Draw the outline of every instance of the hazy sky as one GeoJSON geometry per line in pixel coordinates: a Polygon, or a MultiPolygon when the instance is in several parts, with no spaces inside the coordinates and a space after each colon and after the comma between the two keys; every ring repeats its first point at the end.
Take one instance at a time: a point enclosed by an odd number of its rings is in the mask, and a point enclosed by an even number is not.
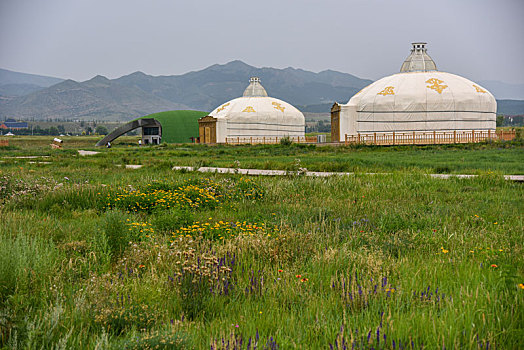
{"type": "Polygon", "coordinates": [[[398,72],[414,41],[428,41],[428,52],[436,62],[439,70],[460,74],[473,80],[498,80],[514,83],[524,83],[524,0],[442,0],[436,1],[408,0],[200,0],[0,0],[0,68],[85,81],[98,74],[113,78],[139,70],[152,75],[173,75],[201,69],[216,63],[224,63],[238,59],[257,67],[292,67],[315,71],[331,69],[353,74],[363,78],[375,79],[398,72]]]}

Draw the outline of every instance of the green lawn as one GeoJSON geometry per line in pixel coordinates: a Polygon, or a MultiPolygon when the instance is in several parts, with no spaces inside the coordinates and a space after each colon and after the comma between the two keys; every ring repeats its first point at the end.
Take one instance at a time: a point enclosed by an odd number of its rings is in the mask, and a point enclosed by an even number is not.
{"type": "Polygon", "coordinates": [[[66,138],[63,150],[51,150],[46,138],[13,138],[10,147],[1,150],[0,183],[0,348],[175,349],[225,349],[228,341],[245,350],[256,341],[259,349],[326,349],[332,348],[383,349],[415,348],[518,349],[524,336],[524,234],[523,230],[524,194],[522,184],[503,180],[499,174],[522,174],[522,144],[514,143],[449,146],[380,148],[376,147],[229,146],[175,145],[138,148],[132,138],[123,138],[110,149],[93,147],[95,138],[66,138]],[[357,171],[354,176],[322,178],[295,176],[257,178],[171,171],[173,164],[234,166],[237,159],[242,167],[293,168],[299,165],[312,170],[357,171]],[[476,179],[433,179],[423,174],[436,171],[481,174],[476,179]],[[78,157],[77,149],[100,150],[101,154],[78,157]],[[145,164],[141,169],[125,169],[124,164],[145,164]],[[41,158],[4,158],[33,155],[41,158]],[[389,174],[366,175],[369,171],[389,174]]]}
{"type": "MultiPolygon", "coordinates": [[[[93,146],[99,139],[95,137],[64,137],[64,150],[50,150],[50,137],[18,137],[11,139],[11,146],[2,153],[8,156],[33,155],[46,155],[61,160],[64,154],[74,154],[78,148],[98,151],[102,153],[81,164],[90,166],[94,163],[115,164],[146,164],[152,166],[171,166],[175,165],[192,166],[210,166],[235,167],[239,164],[243,168],[276,169],[290,170],[300,167],[313,171],[364,172],[378,172],[382,173],[400,171],[431,173],[478,174],[493,172],[501,174],[518,175],[524,174],[524,148],[521,141],[498,143],[487,143],[467,145],[405,146],[386,147],[382,146],[327,146],[301,145],[284,146],[280,145],[230,146],[221,145],[217,146],[186,144],[171,144],[158,147],[137,147],[136,137],[122,137],[117,139],[110,150],[93,146]]],[[[6,163],[20,163],[24,160],[11,160],[6,163]]]]}

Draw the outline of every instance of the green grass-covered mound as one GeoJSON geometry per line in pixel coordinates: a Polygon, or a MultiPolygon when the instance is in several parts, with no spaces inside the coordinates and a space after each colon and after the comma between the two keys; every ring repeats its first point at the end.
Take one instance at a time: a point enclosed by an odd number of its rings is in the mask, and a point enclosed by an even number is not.
{"type": "Polygon", "coordinates": [[[162,142],[173,143],[185,143],[190,142],[190,137],[199,137],[198,123],[198,119],[208,114],[208,112],[187,110],[176,110],[174,111],[168,111],[156,113],[141,117],[138,119],[153,118],[159,121],[162,126],[162,142]]]}

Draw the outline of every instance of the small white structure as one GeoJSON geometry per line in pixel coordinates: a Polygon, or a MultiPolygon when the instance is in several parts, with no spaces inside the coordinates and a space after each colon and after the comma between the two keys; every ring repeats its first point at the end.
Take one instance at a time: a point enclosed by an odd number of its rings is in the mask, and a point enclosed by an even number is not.
{"type": "Polygon", "coordinates": [[[481,86],[463,77],[449,73],[437,71],[436,65],[427,53],[426,43],[413,43],[411,53],[402,65],[400,73],[383,78],[365,87],[351,98],[347,104],[334,104],[331,111],[332,141],[344,141],[346,135],[377,133],[432,131],[440,132],[481,130],[494,132],[496,128],[496,101],[492,94],[481,86]]]}
{"type": "Polygon", "coordinates": [[[288,103],[273,97],[269,97],[266,91],[260,83],[260,78],[252,77],[249,85],[244,92],[243,96],[227,102],[218,107],[208,115],[199,120],[200,143],[227,143],[226,138],[233,139],[245,139],[249,138],[258,139],[260,143],[263,138],[278,139],[283,137],[298,138],[305,138],[305,119],[303,114],[296,108],[288,103]]]}
{"type": "Polygon", "coordinates": [[[160,125],[156,125],[154,126],[148,126],[142,127],[142,135],[141,144],[150,145],[157,145],[161,143],[162,135],[162,129],[160,125]]]}

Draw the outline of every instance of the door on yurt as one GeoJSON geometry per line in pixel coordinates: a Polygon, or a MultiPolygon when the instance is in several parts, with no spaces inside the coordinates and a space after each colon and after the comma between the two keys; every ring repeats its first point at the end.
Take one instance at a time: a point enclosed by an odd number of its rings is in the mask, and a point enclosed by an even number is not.
{"type": "Polygon", "coordinates": [[[216,143],[216,119],[210,116],[206,116],[198,120],[199,126],[199,130],[200,142],[208,144],[209,143],[216,143]]]}
{"type": "Polygon", "coordinates": [[[340,140],[340,106],[337,102],[332,106],[331,111],[331,142],[339,142],[340,140]]]}
{"type": "Polygon", "coordinates": [[[204,129],[204,143],[211,143],[211,128],[208,126],[207,125],[204,129]]]}

